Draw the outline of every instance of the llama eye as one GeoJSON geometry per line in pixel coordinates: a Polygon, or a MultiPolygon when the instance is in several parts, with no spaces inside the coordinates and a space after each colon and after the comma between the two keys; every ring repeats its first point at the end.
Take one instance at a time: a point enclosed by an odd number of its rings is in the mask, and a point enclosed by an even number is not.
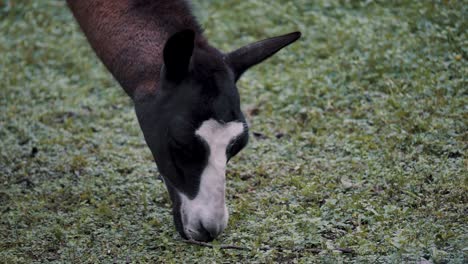
{"type": "Polygon", "coordinates": [[[248,135],[249,134],[245,133],[236,138],[230,143],[226,149],[226,154],[228,158],[228,160],[236,155],[246,146],[248,139],[248,135]]]}
{"type": "Polygon", "coordinates": [[[169,142],[169,150],[174,160],[175,161],[184,165],[182,166],[187,166],[191,164],[203,164],[207,157],[207,148],[204,143],[194,138],[188,140],[183,142],[179,139],[171,138],[169,142]]]}
{"type": "Polygon", "coordinates": [[[196,151],[197,147],[195,142],[192,141],[194,140],[185,140],[181,139],[171,138],[169,144],[171,151],[174,154],[178,157],[183,159],[184,160],[189,159],[193,156],[196,151]]]}
{"type": "Polygon", "coordinates": [[[187,145],[183,140],[177,139],[173,137],[171,137],[170,140],[170,144],[172,147],[179,148],[183,148],[187,145]]]}
{"type": "Polygon", "coordinates": [[[175,140],[171,140],[169,144],[171,155],[176,158],[180,161],[182,162],[186,162],[192,158],[192,154],[193,152],[192,147],[188,144],[181,143],[180,141],[175,140]]]}

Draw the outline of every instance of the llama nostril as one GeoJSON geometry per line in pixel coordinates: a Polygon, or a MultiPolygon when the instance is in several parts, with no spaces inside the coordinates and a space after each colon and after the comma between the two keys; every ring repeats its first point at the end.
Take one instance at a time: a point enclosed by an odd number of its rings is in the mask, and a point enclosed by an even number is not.
{"type": "Polygon", "coordinates": [[[220,235],[224,229],[225,225],[209,224],[204,223],[206,224],[205,225],[200,221],[197,226],[197,227],[192,229],[188,227],[184,228],[184,234],[181,236],[185,238],[185,239],[194,240],[205,242],[210,242],[220,235]]]}
{"type": "Polygon", "coordinates": [[[190,229],[185,229],[185,231],[183,235],[181,236],[185,239],[194,240],[204,242],[209,242],[213,241],[215,237],[212,236],[209,231],[206,230],[203,226],[199,226],[196,230],[190,229]]]}
{"type": "Polygon", "coordinates": [[[210,242],[213,241],[216,236],[217,235],[213,235],[213,233],[208,229],[203,226],[204,225],[200,223],[199,233],[201,236],[202,240],[206,242],[210,242]]]}

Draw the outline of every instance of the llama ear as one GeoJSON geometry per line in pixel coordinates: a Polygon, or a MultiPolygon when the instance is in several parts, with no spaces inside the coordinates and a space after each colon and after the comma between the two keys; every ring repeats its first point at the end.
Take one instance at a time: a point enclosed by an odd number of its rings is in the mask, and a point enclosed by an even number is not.
{"type": "Polygon", "coordinates": [[[166,78],[172,81],[176,81],[180,80],[185,77],[188,72],[189,68],[190,60],[191,59],[194,47],[195,31],[187,29],[174,34],[167,41],[164,48],[163,53],[164,62],[166,78]]]}
{"type": "Polygon", "coordinates": [[[235,74],[235,80],[237,81],[246,70],[251,67],[259,63],[268,58],[277,52],[284,47],[292,43],[301,37],[301,32],[294,32],[288,34],[267,39],[250,44],[227,54],[227,60],[235,74]]]}

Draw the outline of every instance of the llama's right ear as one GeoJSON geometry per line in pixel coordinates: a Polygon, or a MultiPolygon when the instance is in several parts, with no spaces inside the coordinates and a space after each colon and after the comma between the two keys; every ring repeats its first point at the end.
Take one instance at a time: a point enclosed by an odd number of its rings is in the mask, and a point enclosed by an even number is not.
{"type": "Polygon", "coordinates": [[[163,53],[164,62],[165,70],[165,77],[169,80],[174,81],[178,81],[182,79],[187,75],[189,68],[190,60],[192,56],[194,47],[195,31],[188,29],[176,33],[169,38],[165,45],[163,53]]]}
{"type": "Polygon", "coordinates": [[[292,43],[301,37],[301,32],[293,32],[288,34],[271,38],[256,42],[238,49],[234,51],[227,54],[227,60],[233,70],[235,77],[236,82],[244,72],[251,67],[259,63],[268,58],[286,46],[292,43]]]}

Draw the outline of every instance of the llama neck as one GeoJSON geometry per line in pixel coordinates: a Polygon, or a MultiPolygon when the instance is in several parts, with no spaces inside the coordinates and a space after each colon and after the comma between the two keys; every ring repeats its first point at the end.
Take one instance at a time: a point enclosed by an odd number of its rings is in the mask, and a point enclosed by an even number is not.
{"type": "Polygon", "coordinates": [[[97,55],[130,97],[135,98],[154,93],[159,87],[160,72],[163,61],[162,55],[165,42],[173,34],[184,29],[192,29],[197,33],[196,42],[200,45],[205,45],[206,42],[202,35],[200,27],[193,15],[187,2],[182,0],[67,0],[69,6],[91,45],[97,55]]]}

